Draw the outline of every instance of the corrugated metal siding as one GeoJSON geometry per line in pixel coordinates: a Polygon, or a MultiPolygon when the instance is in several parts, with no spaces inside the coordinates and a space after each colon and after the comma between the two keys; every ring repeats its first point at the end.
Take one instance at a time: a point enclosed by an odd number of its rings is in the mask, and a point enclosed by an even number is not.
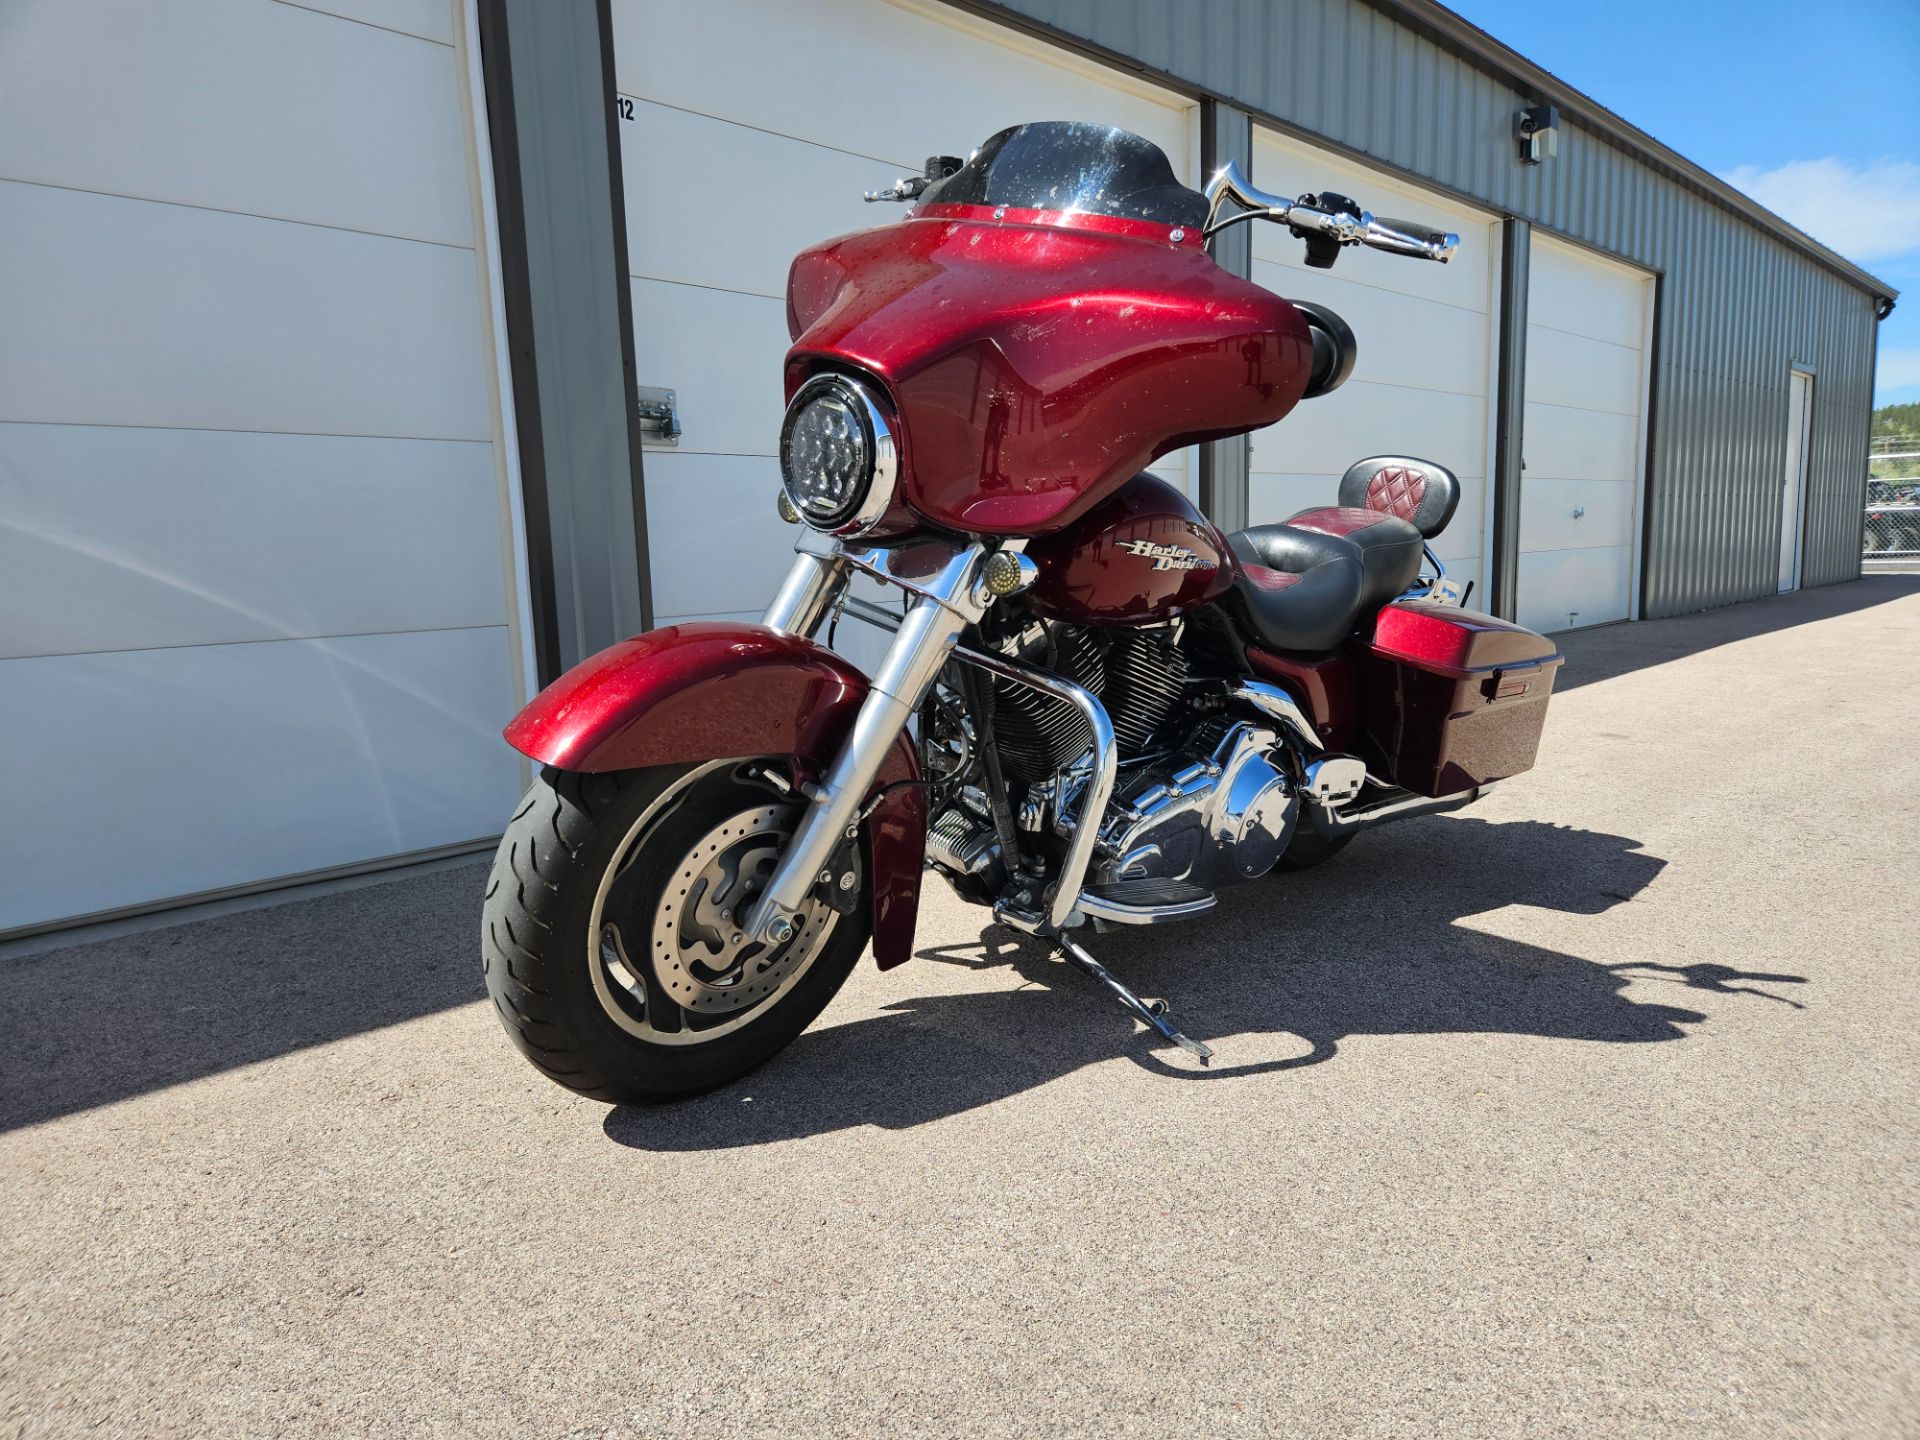
{"type": "Polygon", "coordinates": [[[1657,327],[1645,598],[1648,617],[1681,613],[1772,593],[1776,586],[1790,365],[1801,362],[1817,372],[1802,583],[1824,584],[1857,577],[1873,361],[1873,298],[1841,276],[1609,140],[1563,118],[1559,157],[1536,168],[1517,164],[1510,126],[1523,97],[1489,74],[1358,0],[1208,0],[1000,0],[997,8],[1145,65],[1198,92],[1218,95],[1270,119],[1663,275],[1657,327]]]}

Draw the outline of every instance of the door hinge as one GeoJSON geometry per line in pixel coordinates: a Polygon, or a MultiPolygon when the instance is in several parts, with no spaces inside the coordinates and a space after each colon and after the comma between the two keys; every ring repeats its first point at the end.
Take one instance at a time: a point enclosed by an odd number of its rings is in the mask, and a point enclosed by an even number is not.
{"type": "Polygon", "coordinates": [[[640,430],[645,438],[669,445],[677,445],[682,432],[677,410],[676,392],[669,388],[638,386],[636,390],[640,430]]]}

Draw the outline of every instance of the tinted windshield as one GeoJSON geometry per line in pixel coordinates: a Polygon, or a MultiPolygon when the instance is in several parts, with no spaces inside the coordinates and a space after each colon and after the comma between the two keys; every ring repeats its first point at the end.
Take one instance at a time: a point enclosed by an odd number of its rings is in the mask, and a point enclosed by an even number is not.
{"type": "Polygon", "coordinates": [[[988,140],[959,171],[924,193],[925,203],[972,204],[1088,213],[1184,226],[1203,224],[1207,205],[1202,195],[1179,184],[1164,151],[1147,140],[1120,129],[1082,122],[1035,122],[1003,130],[988,140]]]}

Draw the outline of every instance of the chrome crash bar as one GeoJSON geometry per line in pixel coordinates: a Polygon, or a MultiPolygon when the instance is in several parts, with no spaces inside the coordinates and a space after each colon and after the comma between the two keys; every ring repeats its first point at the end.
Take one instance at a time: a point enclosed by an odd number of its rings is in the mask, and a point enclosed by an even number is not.
{"type": "Polygon", "coordinates": [[[1106,811],[1116,780],[1118,763],[1116,734],[1105,708],[1095,696],[1075,683],[999,656],[957,647],[953,657],[1010,681],[1058,698],[1076,707],[1091,728],[1094,763],[1064,861],[1044,911],[1033,912],[1001,902],[994,907],[996,918],[1027,933],[1050,934],[1065,929],[1075,913],[1099,836],[1100,822],[1106,811]]]}
{"type": "MultiPolygon", "coordinates": [[[[1030,910],[1003,902],[995,906],[996,918],[1029,934],[1054,934],[1073,923],[1098,840],[1099,825],[1116,783],[1118,764],[1117,739],[1109,716],[1098,698],[1074,682],[1003,657],[956,645],[950,657],[1006,680],[1052,696],[1074,706],[1089,724],[1094,758],[1064,862],[1043,910],[1030,910]]],[[[902,618],[858,597],[847,597],[842,603],[843,612],[883,630],[897,631],[902,618]]]]}

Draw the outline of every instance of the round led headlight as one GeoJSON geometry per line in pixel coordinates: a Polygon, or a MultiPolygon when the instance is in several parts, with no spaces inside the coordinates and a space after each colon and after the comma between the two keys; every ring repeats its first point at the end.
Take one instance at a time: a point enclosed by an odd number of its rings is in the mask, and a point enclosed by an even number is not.
{"type": "Polygon", "coordinates": [[[889,422],[870,389],[848,376],[830,374],[813,377],[799,388],[787,410],[780,435],[780,461],[786,497],[806,524],[820,530],[859,533],[876,525],[892,498],[897,467],[897,450],[889,422]]]}

